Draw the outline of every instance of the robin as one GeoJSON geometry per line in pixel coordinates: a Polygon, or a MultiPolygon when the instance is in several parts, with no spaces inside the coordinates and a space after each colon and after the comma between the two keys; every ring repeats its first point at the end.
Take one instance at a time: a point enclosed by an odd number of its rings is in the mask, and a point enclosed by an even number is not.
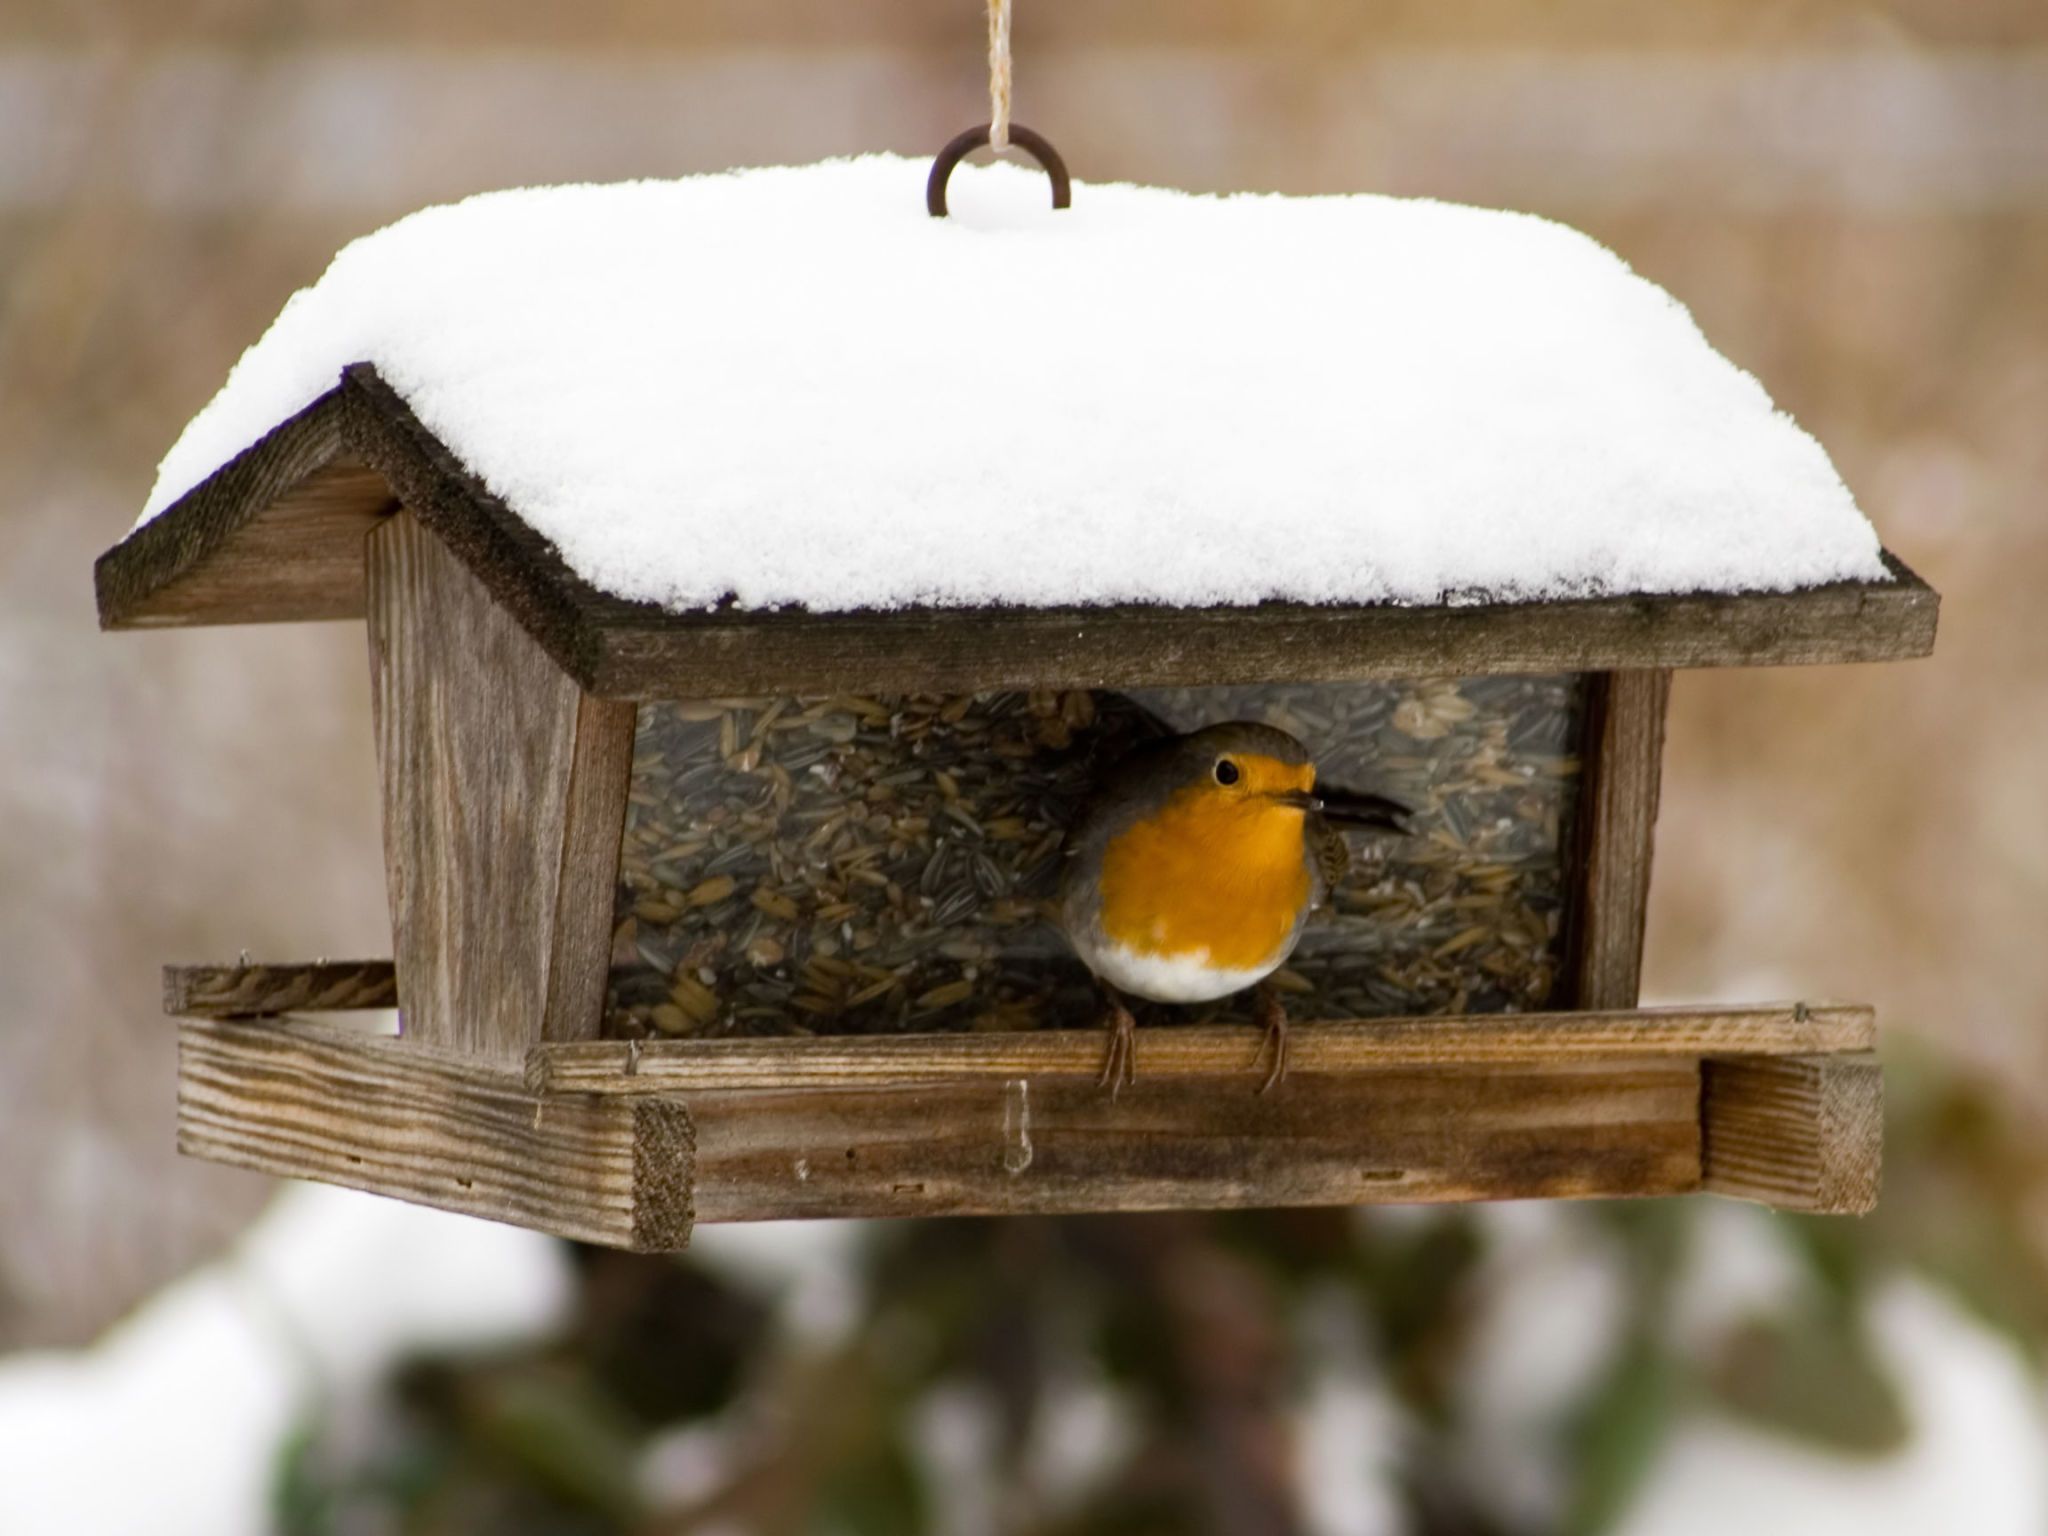
{"type": "Polygon", "coordinates": [[[1273,1057],[1261,1094],[1283,1081],[1287,1064],[1286,1011],[1266,979],[1289,958],[1307,921],[1349,868],[1342,827],[1403,831],[1406,808],[1380,795],[1316,788],[1316,768],[1303,744],[1284,731],[1257,723],[1233,722],[1143,745],[1113,767],[1068,834],[1058,905],[1061,926],[1077,954],[1101,983],[1110,1003],[1105,1023],[1112,1033],[1101,1081],[1113,1094],[1134,1078],[1134,1019],[1124,995],[1165,1003],[1202,1003],[1257,986],[1257,1017],[1267,1032],[1259,1055],[1273,1057]]]}

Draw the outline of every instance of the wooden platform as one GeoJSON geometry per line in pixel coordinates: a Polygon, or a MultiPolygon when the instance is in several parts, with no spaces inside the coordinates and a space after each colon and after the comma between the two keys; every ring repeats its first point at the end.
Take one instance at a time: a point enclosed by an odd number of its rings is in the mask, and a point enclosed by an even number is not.
{"type": "Polygon", "coordinates": [[[532,1050],[521,1074],[303,1017],[266,1016],[276,998],[293,1007],[389,1005],[388,970],[370,964],[191,968],[166,972],[166,1002],[180,1022],[180,1150],[271,1174],[315,1178],[594,1242],[647,1250],[683,1247],[694,1222],[820,1217],[989,1214],[1721,1193],[1800,1211],[1863,1212],[1877,1197],[1882,1099],[1870,1009],[1797,1005],[1319,1022],[1294,1026],[1291,1076],[1274,1094],[1257,1095],[1259,1031],[1237,1027],[1141,1028],[1135,1084],[1113,1099],[1095,1085],[1104,1043],[1097,1032],[552,1043],[532,1050]]]}

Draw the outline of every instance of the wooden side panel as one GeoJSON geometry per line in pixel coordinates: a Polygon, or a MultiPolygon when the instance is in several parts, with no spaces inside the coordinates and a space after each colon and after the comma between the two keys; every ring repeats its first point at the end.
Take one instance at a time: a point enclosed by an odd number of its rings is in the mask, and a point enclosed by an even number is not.
{"type": "Polygon", "coordinates": [[[516,1079],[414,1045],[343,1033],[310,1024],[186,1021],[180,1025],[179,1147],[182,1152],[274,1175],[315,1179],[580,1240],[627,1248],[667,1250],[685,1246],[691,1225],[689,1193],[693,1141],[687,1113],[670,1100],[534,1099],[516,1079]]]}
{"type": "Polygon", "coordinates": [[[1586,777],[1579,810],[1579,848],[1583,882],[1575,904],[1571,945],[1574,983],[1564,994],[1582,1009],[1627,1009],[1637,1003],[1670,678],[1668,670],[1609,672],[1592,678],[1588,692],[1584,755],[1586,777]]]}
{"type": "Polygon", "coordinates": [[[95,579],[102,627],[119,628],[351,618],[364,610],[363,537],[397,505],[384,479],[343,447],[340,425],[342,407],[336,390],[286,421],[96,562],[95,579]]]}
{"type": "Polygon", "coordinates": [[[815,1217],[1021,1214],[1528,1198],[1668,1195],[1698,1188],[1697,1062],[1569,1062],[1472,1069],[1399,1069],[1349,1076],[1292,1075],[1281,1090],[1261,1098],[1247,1079],[1144,1078],[1115,1099],[1084,1078],[1023,1078],[814,1091],[702,1093],[686,1098],[696,1135],[696,1218],[711,1221],[815,1217]]]}
{"type": "Polygon", "coordinates": [[[1837,1214],[1859,1214],[1873,1209],[1879,1193],[1882,1151],[1882,1076],[1874,1054],[1707,1060],[1703,1065],[1702,1118],[1703,1185],[1710,1192],[1761,1202],[1782,1210],[1837,1214]]]}
{"type": "Polygon", "coordinates": [[[615,873],[633,707],[590,702],[447,549],[408,512],[379,526],[368,541],[369,635],[397,975],[406,1034],[423,1042],[506,1063],[518,1062],[538,1040],[594,1037],[601,1011],[608,903],[587,901],[592,885],[608,890],[615,873]]]}

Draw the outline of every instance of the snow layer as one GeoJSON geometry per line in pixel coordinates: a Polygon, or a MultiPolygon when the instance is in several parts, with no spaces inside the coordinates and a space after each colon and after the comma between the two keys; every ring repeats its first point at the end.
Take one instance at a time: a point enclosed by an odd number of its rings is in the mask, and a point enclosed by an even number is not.
{"type": "Polygon", "coordinates": [[[1883,579],[1877,538],[1819,445],[1705,340],[1684,308],[1585,235],[1532,216],[1385,197],[1196,196],[1135,186],[1077,186],[1070,211],[1051,213],[1043,177],[1010,164],[956,171],[948,220],[923,212],[924,161],[876,157],[682,180],[503,192],[423,211],[346,247],[317,284],[295,296],[165,458],[145,520],[366,359],[482,479],[600,589],[677,608],[800,604],[822,610],[914,604],[1446,600],[1694,590],[1779,590],[1848,578],[1883,579]]]}

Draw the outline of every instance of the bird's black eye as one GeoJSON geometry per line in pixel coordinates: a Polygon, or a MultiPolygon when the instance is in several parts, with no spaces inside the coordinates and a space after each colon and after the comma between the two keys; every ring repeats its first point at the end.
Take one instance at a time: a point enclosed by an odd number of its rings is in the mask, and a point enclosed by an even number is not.
{"type": "Polygon", "coordinates": [[[1218,784],[1229,785],[1237,783],[1241,776],[1241,772],[1237,764],[1228,758],[1221,758],[1217,762],[1213,771],[1218,784]]]}

